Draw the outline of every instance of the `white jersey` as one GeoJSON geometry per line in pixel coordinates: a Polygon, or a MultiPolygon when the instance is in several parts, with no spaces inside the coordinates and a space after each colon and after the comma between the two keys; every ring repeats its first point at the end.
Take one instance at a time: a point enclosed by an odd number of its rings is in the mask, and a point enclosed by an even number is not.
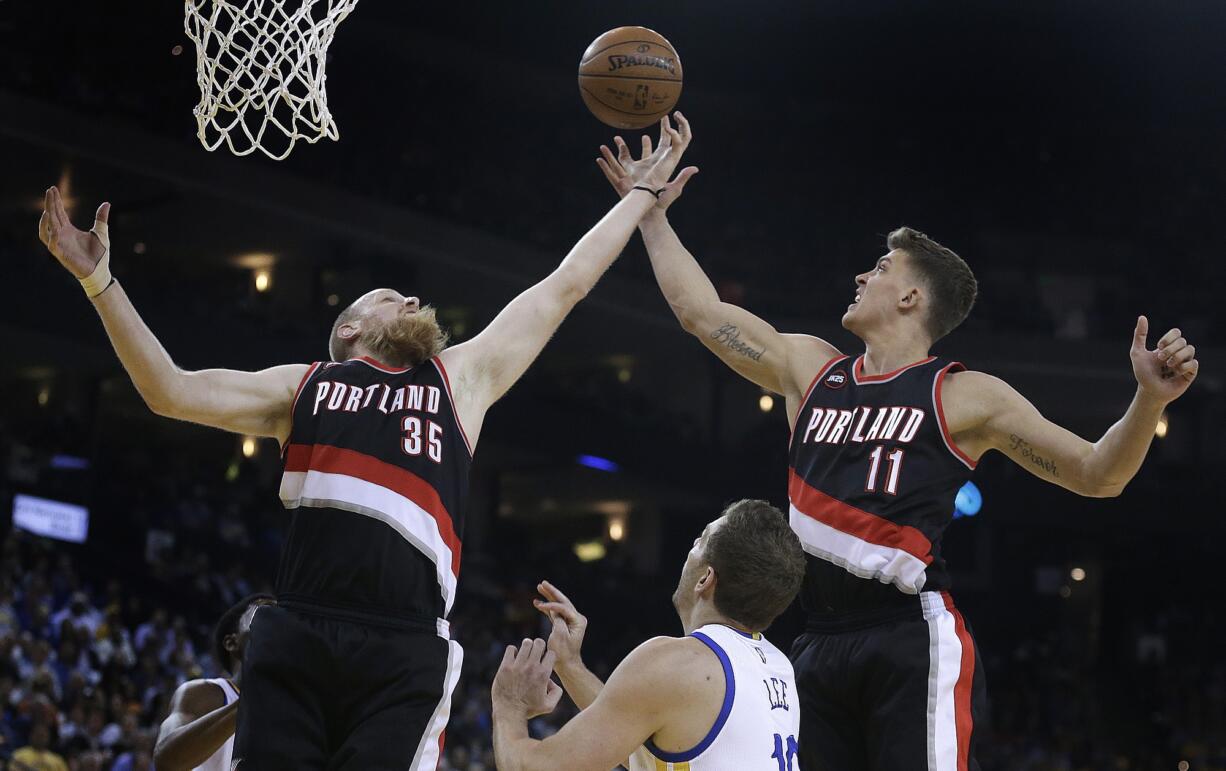
{"type": "Polygon", "coordinates": [[[661,751],[650,740],[630,758],[631,771],[800,771],[797,756],[797,739],[799,732],[799,707],[792,664],[784,654],[759,634],[748,634],[723,625],[709,624],[690,634],[708,646],[722,662],[725,676],[725,695],[722,708],[711,729],[700,743],[686,752],[673,753],[661,751]]]}
{"type": "MultiPolygon", "coordinates": [[[[194,771],[231,771],[231,762],[234,739],[232,734],[223,745],[200,765],[194,771]]],[[[226,706],[238,699],[238,692],[234,685],[227,678],[213,678],[204,680],[217,686],[223,691],[226,706]]]]}

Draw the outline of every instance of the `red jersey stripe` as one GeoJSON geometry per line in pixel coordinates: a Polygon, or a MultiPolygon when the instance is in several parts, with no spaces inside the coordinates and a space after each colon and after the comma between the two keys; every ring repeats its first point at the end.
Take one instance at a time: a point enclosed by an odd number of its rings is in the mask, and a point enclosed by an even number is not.
{"type": "Polygon", "coordinates": [[[927,566],[933,561],[931,542],[916,528],[891,522],[883,518],[845,503],[809,485],[793,470],[789,471],[789,498],[796,509],[807,516],[845,533],[876,545],[900,550],[920,560],[927,566]]]}
{"type": "Polygon", "coordinates": [[[455,531],[450,513],[446,510],[436,490],[427,482],[409,471],[360,452],[327,445],[313,445],[293,444],[286,451],[285,472],[302,472],[315,471],[351,476],[386,488],[411,500],[435,520],[441,537],[452,553],[452,572],[457,576],[459,572],[461,543],[455,531]]]}
{"type": "Polygon", "coordinates": [[[862,373],[864,356],[862,353],[856,360],[853,367],[853,376],[857,384],[861,384],[888,381],[892,379],[906,370],[926,364],[936,359],[936,356],[930,356],[924,359],[904,366],[892,371],[875,375],[865,375],[862,373]]]}
{"type": "Polygon", "coordinates": [[[945,606],[954,617],[956,633],[962,648],[961,665],[958,679],[954,689],[956,738],[957,746],[957,771],[969,771],[969,747],[973,726],[973,719],[971,711],[972,687],[975,665],[975,654],[974,645],[962,615],[956,608],[948,592],[941,592],[945,606]]]}

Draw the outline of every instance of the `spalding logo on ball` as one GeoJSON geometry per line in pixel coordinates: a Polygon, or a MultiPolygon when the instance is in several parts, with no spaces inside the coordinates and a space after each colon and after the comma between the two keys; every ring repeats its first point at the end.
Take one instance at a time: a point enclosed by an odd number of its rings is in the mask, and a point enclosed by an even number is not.
{"type": "Polygon", "coordinates": [[[682,66],[676,51],[665,38],[652,30],[641,27],[628,26],[614,29],[602,34],[587,47],[579,66],[578,83],[584,103],[596,118],[613,128],[638,129],[650,126],[672,110],[679,98],[682,86],[682,66]]]}

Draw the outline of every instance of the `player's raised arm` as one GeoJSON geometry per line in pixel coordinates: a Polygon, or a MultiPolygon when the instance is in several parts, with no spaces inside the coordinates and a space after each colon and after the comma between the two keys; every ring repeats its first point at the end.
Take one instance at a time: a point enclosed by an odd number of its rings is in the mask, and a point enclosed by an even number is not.
{"type": "Polygon", "coordinates": [[[534,360],[571,310],[593,287],[622,251],[643,215],[656,203],[653,191],[665,186],[679,161],[685,147],[668,139],[677,134],[665,117],[661,122],[662,145],[636,173],[633,183],[639,187],[615,206],[579,240],[554,271],[511,301],[482,332],[467,342],[449,348],[441,355],[445,365],[463,385],[455,389],[460,402],[461,420],[474,442],[486,409],[512,386],[534,360]]]}
{"type": "Polygon", "coordinates": [[[203,764],[234,735],[239,702],[235,700],[227,704],[220,687],[206,681],[197,680],[184,683],[174,693],[169,714],[160,728],[153,754],[154,764],[161,771],[187,771],[203,764]]]}
{"type": "Polygon", "coordinates": [[[291,406],[295,389],[308,369],[307,365],[285,365],[255,372],[215,369],[190,372],[179,369],[143,321],[122,288],[111,275],[108,222],[110,203],[100,205],[92,230],[82,231],[72,225],[58,190],[54,186],[46,191],[45,207],[39,223],[39,237],[53,255],[81,283],[95,307],[120,360],[147,405],[158,414],[236,432],[277,438],[283,443],[289,432],[291,406]]]}
{"type": "Polygon", "coordinates": [[[963,372],[948,376],[943,399],[948,406],[949,427],[956,443],[974,458],[989,449],[997,449],[1034,475],[1082,495],[1097,497],[1117,497],[1140,469],[1165,406],[1185,392],[1199,371],[1194,349],[1176,328],[1162,337],[1154,350],[1147,350],[1148,320],[1139,316],[1130,354],[1138,389],[1124,416],[1107,430],[1098,441],[1092,443],[1045,418],[1030,402],[1003,381],[983,373],[963,372]]]}
{"type": "Polygon", "coordinates": [[[688,646],[702,644],[685,638],[656,638],[639,646],[617,667],[592,704],[545,741],[530,738],[526,722],[532,717],[552,711],[560,696],[560,689],[548,678],[555,659],[552,652],[546,653],[543,641],[525,641],[518,650],[512,645],[505,654],[492,689],[495,754],[497,767],[502,771],[529,771],[564,768],[574,771],[602,771],[627,762],[628,758],[664,725],[671,709],[687,709],[691,679],[676,676],[696,654],[688,646]]]}
{"type": "Polygon", "coordinates": [[[548,642],[548,649],[556,655],[554,669],[567,693],[580,709],[585,709],[592,704],[603,687],[603,682],[585,666],[581,654],[581,648],[587,626],[587,618],[578,611],[568,597],[550,582],[542,580],[537,587],[544,599],[534,599],[534,607],[550,619],[552,628],[548,642]]]}
{"type": "MultiPolygon", "coordinates": [[[[743,308],[721,301],[714,286],[691,253],[687,250],[667,220],[665,211],[680,196],[687,181],[699,171],[695,166],[683,170],[661,193],[656,207],[643,218],[640,227],[656,279],[673,312],[682,326],[738,373],[761,387],[797,400],[821,365],[839,353],[836,348],[820,338],[806,335],[780,333],[770,324],[743,308]]],[[[620,195],[626,195],[632,186],[633,175],[641,161],[634,161],[624,141],[616,137],[617,156],[606,146],[601,147],[602,158],[596,161],[610,183],[620,195]]],[[[681,142],[687,147],[692,139],[692,129],[684,116],[677,112],[681,142]]],[[[649,152],[650,138],[643,136],[644,152],[649,152]]]]}

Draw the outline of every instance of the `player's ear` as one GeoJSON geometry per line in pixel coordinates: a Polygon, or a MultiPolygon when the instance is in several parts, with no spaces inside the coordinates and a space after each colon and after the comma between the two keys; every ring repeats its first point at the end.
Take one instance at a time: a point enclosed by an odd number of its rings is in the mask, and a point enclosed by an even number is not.
{"type": "Polygon", "coordinates": [[[356,321],[343,323],[337,330],[337,336],[344,340],[352,340],[360,333],[360,323],[356,321]]]}
{"type": "Polygon", "coordinates": [[[717,576],[713,568],[708,565],[696,584],[695,589],[698,593],[703,594],[713,590],[717,582],[717,576]]]}
{"type": "Polygon", "coordinates": [[[909,310],[918,306],[921,296],[921,290],[917,287],[913,286],[906,291],[898,301],[898,306],[900,310],[909,310]]]}
{"type": "Polygon", "coordinates": [[[238,640],[238,635],[231,633],[224,636],[222,643],[223,649],[229,652],[233,652],[237,651],[239,647],[238,640]]]}

